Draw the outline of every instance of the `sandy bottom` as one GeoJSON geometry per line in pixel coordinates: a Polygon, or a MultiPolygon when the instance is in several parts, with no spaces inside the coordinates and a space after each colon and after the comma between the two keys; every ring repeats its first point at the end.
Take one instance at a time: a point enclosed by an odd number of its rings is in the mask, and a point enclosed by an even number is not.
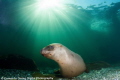
{"type": "MultiPolygon", "coordinates": [[[[70,79],[66,79],[60,78],[56,80],[120,80],[120,66],[116,66],[116,67],[103,68],[100,70],[93,70],[88,73],[84,73],[80,75],[77,77],[70,79]]],[[[0,79],[3,80],[17,80],[15,79],[22,80],[36,80],[36,79],[32,77],[33,76],[30,74],[34,72],[20,70],[10,69],[0,69],[0,79]]],[[[47,69],[48,72],[52,72],[52,70],[48,71],[47,69]]],[[[47,80],[52,80],[50,79],[44,79],[47,80]]]]}
{"type": "Polygon", "coordinates": [[[84,73],[81,75],[76,78],[78,78],[82,80],[120,80],[120,67],[111,67],[109,68],[103,68],[100,70],[94,70],[89,72],[91,73],[84,73]]]}

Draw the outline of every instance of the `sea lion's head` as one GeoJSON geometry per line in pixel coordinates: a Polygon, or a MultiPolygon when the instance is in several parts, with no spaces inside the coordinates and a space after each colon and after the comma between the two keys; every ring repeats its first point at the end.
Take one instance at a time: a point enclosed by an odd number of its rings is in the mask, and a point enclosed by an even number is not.
{"type": "Polygon", "coordinates": [[[61,53],[61,52],[63,45],[58,43],[55,43],[51,44],[43,48],[40,53],[45,57],[52,59],[53,57],[60,53],[61,53]]]}

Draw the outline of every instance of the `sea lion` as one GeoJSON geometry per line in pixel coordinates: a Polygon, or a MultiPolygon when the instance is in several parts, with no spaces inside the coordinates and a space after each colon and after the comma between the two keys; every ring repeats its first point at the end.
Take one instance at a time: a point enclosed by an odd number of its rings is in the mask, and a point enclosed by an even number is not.
{"type": "Polygon", "coordinates": [[[81,56],[70,50],[66,47],[61,44],[57,43],[52,43],[54,44],[51,44],[45,47],[41,50],[41,54],[45,57],[46,57],[55,61],[59,64],[60,68],[60,72],[63,77],[68,78],[75,77],[81,74],[86,70],[86,66],[81,56]]]}

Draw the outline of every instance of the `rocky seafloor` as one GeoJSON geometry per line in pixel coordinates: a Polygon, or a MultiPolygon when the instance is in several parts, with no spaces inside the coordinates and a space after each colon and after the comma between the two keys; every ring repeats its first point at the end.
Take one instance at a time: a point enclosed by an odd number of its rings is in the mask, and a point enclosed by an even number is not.
{"type": "MultiPolygon", "coordinates": [[[[88,73],[84,73],[80,75],[77,77],[70,79],[59,78],[55,78],[55,79],[51,77],[47,78],[39,78],[41,77],[37,78],[36,78],[31,75],[33,72],[29,71],[20,70],[12,69],[0,69],[0,79],[3,80],[38,80],[36,79],[43,80],[53,80],[51,79],[58,80],[120,80],[120,66],[113,66],[115,67],[103,68],[100,70],[93,70],[88,73]]],[[[48,71],[48,75],[49,74],[53,73],[53,70],[41,70],[40,73],[45,73],[45,75],[48,71]]]]}

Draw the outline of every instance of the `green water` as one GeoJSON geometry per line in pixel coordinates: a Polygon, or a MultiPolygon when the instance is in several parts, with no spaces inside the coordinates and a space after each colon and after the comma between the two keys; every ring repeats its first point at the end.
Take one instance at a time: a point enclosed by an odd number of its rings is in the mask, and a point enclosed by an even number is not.
{"type": "MultiPolygon", "coordinates": [[[[120,51],[119,49],[120,45],[119,28],[116,27],[120,25],[118,19],[118,23],[114,24],[109,21],[110,20],[105,17],[103,19],[103,14],[106,14],[102,12],[108,12],[106,11],[101,11],[102,14],[99,14],[99,10],[98,10],[96,15],[93,15],[89,10],[76,8],[74,5],[66,5],[61,8],[54,8],[46,10],[41,10],[38,5],[39,4],[32,2],[34,1],[28,1],[24,2],[22,1],[18,1],[18,2],[11,6],[13,7],[7,6],[9,22],[11,22],[7,25],[5,25],[1,24],[0,37],[1,37],[0,41],[1,46],[0,51],[1,54],[12,54],[10,53],[16,54],[20,54],[26,57],[31,58],[36,62],[39,67],[57,67],[57,63],[51,60],[44,57],[40,54],[40,50],[44,47],[52,43],[60,43],[66,46],[66,47],[82,56],[82,57],[86,63],[91,62],[100,61],[104,61],[112,63],[118,63],[119,61],[119,57],[117,56],[120,51]],[[112,56],[113,57],[115,58],[113,60],[112,56]]],[[[114,20],[116,19],[110,18],[114,20]]],[[[120,15],[116,15],[119,16],[120,16],[120,15]]],[[[116,21],[111,21],[114,22],[116,21]]]]}

